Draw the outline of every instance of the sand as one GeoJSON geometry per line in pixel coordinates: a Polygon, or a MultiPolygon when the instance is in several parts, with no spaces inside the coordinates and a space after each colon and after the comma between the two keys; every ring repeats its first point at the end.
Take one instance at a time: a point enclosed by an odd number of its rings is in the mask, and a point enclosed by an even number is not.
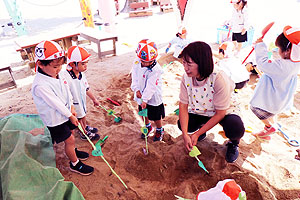
{"type": "MultiPolygon", "coordinates": [[[[95,168],[95,172],[89,176],[84,176],[71,172],[68,168],[68,160],[64,153],[64,144],[54,145],[57,167],[65,178],[66,181],[72,181],[79,189],[87,200],[102,199],[144,199],[173,200],[175,195],[194,200],[199,192],[212,188],[221,180],[232,178],[241,186],[250,200],[276,200],[293,200],[300,199],[300,161],[294,159],[297,148],[290,146],[279,132],[273,135],[270,142],[262,142],[246,131],[240,143],[240,156],[235,163],[229,164],[225,161],[226,141],[221,134],[222,128],[218,125],[209,131],[206,139],[196,145],[202,153],[198,158],[203,162],[210,174],[206,174],[197,164],[196,160],[190,157],[184,148],[182,136],[177,126],[178,116],[173,112],[178,106],[179,84],[184,71],[182,65],[170,55],[163,54],[167,41],[158,43],[160,55],[158,62],[164,67],[163,82],[163,99],[166,111],[166,116],[162,123],[165,129],[165,135],[162,142],[152,142],[153,135],[148,139],[149,154],[145,156],[142,150],[145,146],[145,141],[140,138],[140,129],[143,125],[143,120],[137,115],[137,103],[133,101],[133,93],[130,89],[131,78],[130,72],[135,54],[135,43],[142,35],[132,34],[135,39],[121,40],[117,43],[118,55],[106,57],[101,60],[97,58],[94,46],[84,45],[92,55],[86,73],[92,91],[105,108],[114,110],[116,115],[123,119],[120,123],[115,123],[113,117],[107,115],[105,110],[93,107],[92,101],[88,99],[88,111],[87,118],[88,124],[99,129],[101,137],[108,136],[107,142],[102,148],[105,157],[108,162],[129,188],[127,190],[110,170],[101,158],[92,156],[85,162],[95,168]],[[107,100],[108,97],[119,102],[121,106],[116,106],[107,100]],[[129,45],[122,43],[127,41],[129,45]]],[[[16,89],[2,90],[0,94],[0,118],[15,113],[37,113],[30,91],[34,73],[23,60],[11,63],[18,86],[16,89]]],[[[242,113],[242,119],[247,129],[251,128],[254,132],[262,129],[263,125],[252,113],[249,108],[249,103],[258,77],[251,75],[251,79],[248,85],[237,93],[242,113]]],[[[295,138],[300,140],[298,131],[300,127],[298,120],[300,116],[300,89],[298,85],[294,100],[294,107],[291,111],[278,115],[278,121],[291,139],[295,138]]],[[[78,133],[75,133],[77,147],[90,153],[92,149],[91,145],[86,141],[81,140],[78,133]]],[[[0,84],[8,80],[6,73],[0,73],[0,84]]],[[[211,42],[213,49],[217,46],[211,42]]],[[[142,23],[140,19],[135,20],[142,23]]]]}
{"type": "MultiPolygon", "coordinates": [[[[181,133],[177,127],[178,116],[173,112],[178,106],[178,94],[181,77],[184,72],[181,64],[170,55],[162,55],[158,61],[164,67],[163,82],[163,98],[166,110],[166,117],[163,121],[165,135],[162,142],[153,142],[151,135],[148,141],[149,155],[144,155],[142,149],[145,145],[145,141],[140,138],[142,121],[137,114],[137,104],[133,100],[133,94],[130,88],[131,79],[130,75],[131,63],[135,56],[134,52],[111,57],[107,57],[99,61],[95,52],[89,50],[92,55],[86,73],[91,89],[102,105],[108,109],[114,109],[116,115],[123,119],[120,123],[114,122],[114,117],[108,115],[103,109],[95,108],[89,99],[87,116],[88,124],[99,129],[101,137],[108,136],[107,142],[102,149],[106,159],[128,187],[127,190],[110,170],[103,160],[98,157],[91,156],[85,163],[94,166],[95,172],[91,175],[86,177],[72,172],[68,169],[68,160],[64,153],[64,148],[62,144],[54,145],[57,167],[65,178],[65,180],[74,182],[86,199],[175,199],[174,195],[192,199],[200,192],[215,186],[218,181],[231,178],[237,182],[247,194],[248,199],[299,199],[300,189],[299,181],[300,175],[299,166],[300,162],[294,159],[296,148],[289,145],[279,132],[273,135],[271,142],[262,142],[246,132],[240,143],[240,156],[234,164],[227,164],[224,158],[226,147],[226,141],[219,132],[223,129],[218,125],[210,131],[206,139],[196,145],[202,153],[199,157],[210,173],[209,175],[199,168],[195,159],[188,156],[184,148],[181,133]],[[119,102],[121,106],[116,106],[108,101],[107,97],[119,102]]],[[[31,96],[30,84],[19,88],[1,92],[0,117],[15,113],[37,113],[31,96]]],[[[242,118],[246,127],[259,130],[264,127],[249,110],[249,100],[254,89],[257,77],[252,76],[248,86],[238,92],[241,109],[243,114],[242,118]]],[[[299,115],[299,89],[295,97],[295,113],[281,114],[278,119],[290,137],[297,138],[296,131],[299,126],[297,122],[299,115]]],[[[75,133],[77,147],[90,153],[92,149],[91,145],[86,141],[81,140],[78,133],[75,133]]],[[[32,74],[30,68],[23,68],[24,74],[32,74]]]]}

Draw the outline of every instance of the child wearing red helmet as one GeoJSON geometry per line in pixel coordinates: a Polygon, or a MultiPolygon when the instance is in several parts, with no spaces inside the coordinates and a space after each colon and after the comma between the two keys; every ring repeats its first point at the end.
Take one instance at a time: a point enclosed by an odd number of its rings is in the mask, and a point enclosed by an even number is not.
{"type": "Polygon", "coordinates": [[[176,32],[176,37],[172,39],[169,43],[167,48],[166,48],[165,52],[168,53],[170,49],[173,45],[175,46],[173,56],[176,58],[178,58],[179,55],[184,48],[186,46],[193,41],[187,38],[187,32],[185,27],[181,27],[177,34],[176,32]]]}
{"type": "Polygon", "coordinates": [[[87,152],[80,151],[75,148],[75,138],[73,132],[77,127],[79,123],[77,118],[67,80],[60,71],[61,71],[62,65],[65,61],[65,57],[64,52],[56,42],[50,41],[43,41],[36,46],[35,51],[35,59],[37,70],[37,72],[32,85],[32,95],[39,114],[44,124],[46,125],[50,132],[53,143],[65,142],[65,153],[70,160],[70,170],[84,175],[88,175],[95,171],[93,167],[84,164],[80,160],[86,160],[89,156],[87,152]]]}
{"type": "Polygon", "coordinates": [[[250,102],[252,112],[263,122],[265,126],[263,130],[255,134],[254,135],[260,139],[265,140],[269,140],[271,139],[270,135],[274,133],[278,130],[278,125],[275,121],[275,116],[279,113],[290,109],[293,105],[293,99],[297,86],[297,77],[300,67],[300,29],[289,26],[286,26],[281,34],[276,39],[275,45],[278,46],[280,59],[272,60],[268,58],[268,50],[266,45],[261,38],[256,40],[255,47],[256,58],[258,69],[264,73],[259,80],[256,87],[252,98],[250,102]]]}
{"type": "MultiPolygon", "coordinates": [[[[87,80],[84,71],[86,71],[88,62],[90,55],[84,48],[77,46],[72,46],[68,49],[67,56],[67,70],[63,71],[64,74],[68,81],[71,93],[73,97],[73,102],[77,115],[78,120],[85,129],[84,131],[90,140],[97,140],[101,137],[97,133],[99,129],[88,126],[86,120],[87,107],[86,98],[87,95],[93,102],[95,106],[99,106],[99,103],[91,91],[87,80]]],[[[79,132],[82,140],[88,140],[85,136],[79,132]]]]}
{"type": "MultiPolygon", "coordinates": [[[[157,48],[155,43],[148,39],[144,39],[139,42],[138,47],[136,51],[138,58],[134,62],[132,70],[132,79],[131,88],[134,92],[134,99],[138,102],[140,111],[143,109],[147,108],[148,112],[148,116],[145,120],[146,126],[148,130],[147,136],[153,131],[150,121],[154,121],[156,126],[156,131],[154,136],[153,141],[161,141],[163,138],[164,130],[162,127],[162,123],[161,119],[165,118],[165,112],[164,105],[162,99],[162,81],[161,76],[163,72],[161,66],[157,63],[156,59],[158,55],[157,48]]],[[[146,135],[142,134],[141,136],[143,140],[146,135]]]]}

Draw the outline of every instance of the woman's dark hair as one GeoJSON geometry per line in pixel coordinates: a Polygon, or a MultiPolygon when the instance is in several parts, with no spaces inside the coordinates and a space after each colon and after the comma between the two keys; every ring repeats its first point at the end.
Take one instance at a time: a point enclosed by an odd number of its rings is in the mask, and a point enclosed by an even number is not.
{"type": "Polygon", "coordinates": [[[284,33],[282,33],[276,38],[275,45],[277,46],[282,50],[280,51],[284,51],[283,52],[288,50],[291,49],[292,45],[289,40],[285,37],[284,33]]]}
{"type": "Polygon", "coordinates": [[[211,47],[206,43],[201,41],[197,41],[197,42],[190,43],[189,45],[185,47],[179,56],[179,58],[183,58],[186,61],[188,61],[190,57],[194,63],[195,62],[198,66],[198,71],[202,79],[209,77],[211,73],[212,73],[214,69],[214,65],[213,60],[211,47]]]}

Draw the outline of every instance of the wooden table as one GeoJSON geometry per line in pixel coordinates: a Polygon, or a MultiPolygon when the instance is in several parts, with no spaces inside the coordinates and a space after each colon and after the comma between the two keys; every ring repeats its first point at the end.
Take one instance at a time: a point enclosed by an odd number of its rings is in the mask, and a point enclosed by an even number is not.
{"type": "Polygon", "coordinates": [[[12,71],[10,66],[8,66],[6,67],[0,68],[0,72],[2,71],[6,71],[6,69],[9,73],[12,79],[13,80],[5,83],[0,84],[0,90],[11,87],[17,87],[17,85],[13,76],[12,71]]]}
{"type": "Polygon", "coordinates": [[[25,60],[27,56],[30,61],[34,62],[34,51],[37,44],[44,40],[50,40],[55,41],[60,44],[62,48],[66,51],[71,45],[72,47],[72,40],[77,42],[79,33],[80,32],[66,32],[68,31],[62,32],[56,31],[54,32],[49,32],[44,34],[40,34],[35,36],[23,36],[16,39],[15,42],[18,47],[16,51],[21,53],[21,57],[25,60]]]}
{"type": "Polygon", "coordinates": [[[115,56],[116,54],[116,41],[118,41],[118,37],[116,35],[108,33],[104,31],[102,31],[95,29],[90,28],[86,28],[86,29],[81,30],[80,36],[88,40],[97,44],[98,52],[98,58],[100,59],[104,56],[109,55],[111,54],[115,56]],[[102,51],[101,46],[101,42],[108,41],[110,40],[114,43],[113,44],[112,50],[102,51]]]}

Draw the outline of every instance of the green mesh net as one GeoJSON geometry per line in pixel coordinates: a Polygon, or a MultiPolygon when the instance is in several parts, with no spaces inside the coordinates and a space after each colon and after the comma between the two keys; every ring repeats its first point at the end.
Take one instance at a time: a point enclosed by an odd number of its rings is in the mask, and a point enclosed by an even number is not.
{"type": "Polygon", "coordinates": [[[0,199],[52,199],[70,199],[75,200],[84,199],[83,196],[75,185],[71,182],[64,181],[64,178],[56,167],[55,156],[50,134],[38,115],[26,114],[13,114],[0,119],[0,172],[1,176],[0,199]],[[34,133],[44,133],[42,134],[36,134],[34,133]]]}

